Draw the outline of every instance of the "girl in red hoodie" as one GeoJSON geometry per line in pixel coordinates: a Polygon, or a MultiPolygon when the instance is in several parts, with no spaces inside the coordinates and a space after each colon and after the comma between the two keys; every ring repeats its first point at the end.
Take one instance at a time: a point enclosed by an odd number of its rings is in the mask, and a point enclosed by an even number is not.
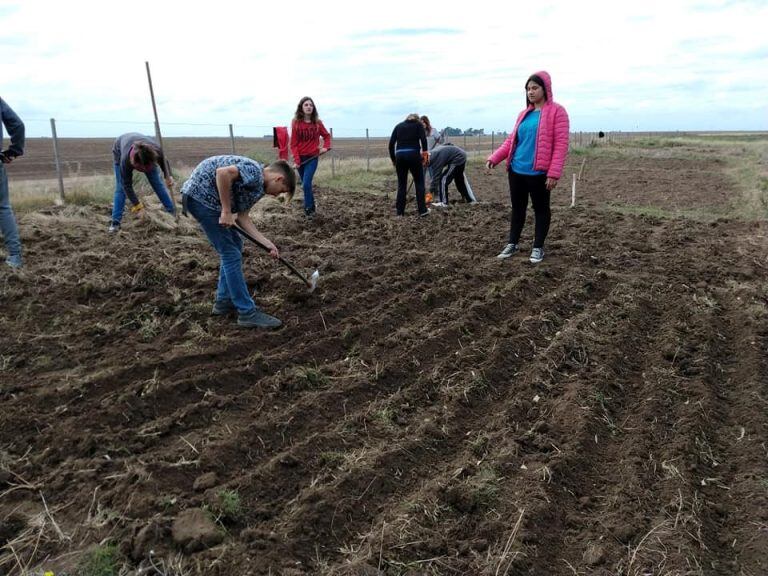
{"type": "Polygon", "coordinates": [[[331,150],[331,136],[319,118],[313,100],[309,97],[303,97],[299,102],[292,122],[290,142],[295,165],[301,178],[304,195],[304,208],[307,218],[313,218],[316,209],[312,187],[313,178],[317,169],[319,156],[331,150]],[[322,138],[322,147],[319,145],[322,138]]]}
{"type": "Polygon", "coordinates": [[[491,169],[505,159],[508,172],[512,212],[508,244],[496,258],[506,259],[518,251],[518,243],[526,217],[528,201],[530,196],[535,215],[535,234],[530,262],[536,264],[544,259],[544,243],[551,221],[550,196],[562,174],[568,150],[569,138],[569,119],[565,108],[553,101],[551,79],[547,72],[541,71],[530,76],[526,82],[526,108],[519,114],[514,128],[503,144],[487,159],[486,166],[491,169]]]}

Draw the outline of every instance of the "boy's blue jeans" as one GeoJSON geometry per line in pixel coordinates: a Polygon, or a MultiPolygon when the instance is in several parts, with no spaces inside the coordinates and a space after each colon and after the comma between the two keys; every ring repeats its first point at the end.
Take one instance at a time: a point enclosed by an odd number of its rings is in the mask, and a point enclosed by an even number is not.
{"type": "MultiPolygon", "coordinates": [[[[174,214],[175,208],[169,192],[166,187],[161,175],[162,173],[159,166],[155,166],[146,176],[152,188],[167,212],[174,214]]],[[[121,222],[126,202],[126,196],[123,184],[121,172],[119,164],[114,164],[114,170],[116,183],[113,201],[112,222],[118,224],[121,222]]]]}
{"type": "Polygon", "coordinates": [[[301,163],[298,169],[299,175],[302,181],[302,185],[304,196],[304,206],[306,214],[315,213],[315,203],[312,185],[314,176],[318,166],[319,159],[316,157],[309,157],[313,159],[305,161],[303,156],[300,159],[301,163]]]}
{"type": "Polygon", "coordinates": [[[20,256],[22,251],[20,238],[16,222],[15,216],[10,203],[9,187],[5,167],[0,164],[0,230],[9,255],[16,256],[20,256]]]}
{"type": "Polygon", "coordinates": [[[243,243],[241,237],[234,228],[225,228],[219,224],[220,212],[212,210],[193,198],[187,197],[187,210],[200,224],[209,241],[220,257],[219,277],[216,295],[216,301],[231,301],[239,313],[246,313],[251,311],[255,308],[255,304],[249,293],[242,269],[242,251],[243,243]]]}

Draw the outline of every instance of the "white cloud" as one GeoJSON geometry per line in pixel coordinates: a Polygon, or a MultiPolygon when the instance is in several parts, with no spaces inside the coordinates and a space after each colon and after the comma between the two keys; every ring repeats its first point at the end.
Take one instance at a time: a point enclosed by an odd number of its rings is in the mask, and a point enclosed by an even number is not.
{"type": "Polygon", "coordinates": [[[762,26],[768,19],[768,3],[758,1],[690,0],[652,0],[636,5],[605,1],[518,3],[479,2],[455,7],[444,2],[392,0],[376,5],[334,1],[321,3],[299,0],[283,5],[225,0],[215,3],[169,1],[150,4],[82,0],[1,2],[4,97],[27,122],[30,135],[47,135],[47,118],[58,118],[70,135],[113,134],[127,128],[110,122],[153,124],[144,62],[149,60],[164,134],[187,132],[183,124],[211,124],[187,129],[218,134],[229,123],[260,136],[264,127],[288,122],[301,95],[312,95],[326,123],[346,133],[384,135],[409,112],[428,113],[436,125],[508,130],[524,102],[523,83],[531,72],[544,68],[552,74],[556,99],[567,106],[575,130],[768,129],[768,46],[762,26]]]}

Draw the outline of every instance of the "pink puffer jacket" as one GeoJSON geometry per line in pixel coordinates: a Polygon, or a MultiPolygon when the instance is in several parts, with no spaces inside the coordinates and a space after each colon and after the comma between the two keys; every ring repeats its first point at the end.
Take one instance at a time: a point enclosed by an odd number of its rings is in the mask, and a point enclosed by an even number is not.
{"type": "MultiPolygon", "coordinates": [[[[546,172],[547,177],[560,179],[568,152],[569,136],[569,118],[564,107],[554,102],[551,84],[551,77],[545,70],[534,73],[544,81],[547,99],[541,111],[535,149],[534,170],[546,172]]],[[[534,109],[533,104],[529,106],[519,114],[513,130],[504,142],[487,160],[494,166],[498,164],[504,159],[509,168],[517,143],[516,135],[519,125],[528,113],[534,109]]]]}

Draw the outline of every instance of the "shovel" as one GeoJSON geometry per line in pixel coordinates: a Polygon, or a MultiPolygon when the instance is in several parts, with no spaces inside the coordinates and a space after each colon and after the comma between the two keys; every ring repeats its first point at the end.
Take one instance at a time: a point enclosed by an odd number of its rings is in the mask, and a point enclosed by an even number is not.
{"type": "MultiPolygon", "coordinates": [[[[315,270],[308,279],[302,274],[289,262],[281,257],[277,257],[279,261],[288,268],[308,286],[309,292],[313,292],[316,288],[319,277],[319,270],[315,270]]],[[[255,244],[267,252],[270,252],[270,249],[248,233],[237,224],[233,226],[241,235],[255,244]]]]}

